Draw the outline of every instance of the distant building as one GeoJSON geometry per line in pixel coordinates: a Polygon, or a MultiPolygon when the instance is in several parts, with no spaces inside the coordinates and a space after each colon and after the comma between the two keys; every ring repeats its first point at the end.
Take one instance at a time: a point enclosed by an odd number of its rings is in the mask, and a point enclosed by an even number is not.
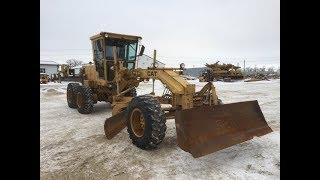
{"type": "Polygon", "coordinates": [[[58,70],[59,64],[53,61],[49,60],[40,60],[40,73],[45,73],[49,75],[50,76],[54,74],[58,74],[58,70]]]}
{"type": "Polygon", "coordinates": [[[69,69],[69,75],[73,75],[78,76],[80,75],[80,70],[82,67],[82,65],[78,65],[80,66],[76,66],[69,69]]]}
{"type": "MultiPolygon", "coordinates": [[[[153,66],[153,58],[147,55],[141,55],[143,56],[138,56],[136,66],[136,68],[148,69],[146,68],[151,67],[153,66]]],[[[156,63],[158,66],[156,67],[165,67],[165,64],[157,60],[156,59],[156,63]]]]}
{"type": "Polygon", "coordinates": [[[198,67],[196,68],[187,68],[184,70],[184,74],[187,75],[194,77],[198,77],[206,70],[211,68],[203,67],[198,67]]]}

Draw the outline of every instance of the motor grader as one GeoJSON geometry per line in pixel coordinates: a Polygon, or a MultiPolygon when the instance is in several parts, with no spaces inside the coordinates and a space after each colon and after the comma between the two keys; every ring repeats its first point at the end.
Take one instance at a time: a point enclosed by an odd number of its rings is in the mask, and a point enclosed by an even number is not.
{"type": "MultiPolygon", "coordinates": [[[[111,139],[126,127],[130,138],[133,144],[142,149],[154,149],[162,142],[165,136],[167,119],[175,119],[176,132],[177,136],[177,143],[180,148],[190,153],[196,158],[231,146],[251,139],[255,136],[260,136],[273,132],[266,122],[257,101],[250,101],[225,104],[217,97],[215,86],[209,81],[201,90],[196,92],[194,84],[190,84],[180,76],[179,68],[158,68],[153,62],[153,66],[145,69],[135,67],[137,58],[142,55],[145,48],[142,45],[138,55],[139,43],[142,38],[138,36],[126,35],[106,32],[102,32],[91,37],[94,64],[84,66],[82,70],[82,85],[75,83],[69,83],[67,89],[67,101],[70,108],[77,108],[80,113],[87,114],[92,113],[94,109],[94,104],[100,101],[110,102],[112,109],[112,117],[107,118],[104,124],[104,129],[107,139],[111,139]],[[162,96],[155,96],[154,91],[149,94],[137,96],[135,88],[142,82],[147,81],[151,79],[156,79],[161,81],[166,88],[166,93],[162,96]],[[170,104],[166,106],[163,104],[170,104]]],[[[154,52],[154,62],[156,58],[156,52],[154,52]]]]}

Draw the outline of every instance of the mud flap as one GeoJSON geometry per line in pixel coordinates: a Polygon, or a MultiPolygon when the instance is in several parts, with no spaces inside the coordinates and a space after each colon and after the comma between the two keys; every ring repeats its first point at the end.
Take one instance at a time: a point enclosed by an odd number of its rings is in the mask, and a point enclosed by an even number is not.
{"type": "Polygon", "coordinates": [[[104,126],[105,136],[106,134],[107,139],[111,139],[116,135],[123,129],[127,126],[126,125],[125,111],[122,111],[122,112],[115,115],[111,117],[106,119],[104,126]]]}
{"type": "Polygon", "coordinates": [[[243,102],[213,106],[202,106],[184,110],[176,111],[175,118],[178,145],[182,149],[192,154],[194,158],[200,157],[251,139],[255,136],[261,136],[272,132],[272,130],[268,125],[262,113],[259,105],[257,101],[247,101],[243,102]]]}

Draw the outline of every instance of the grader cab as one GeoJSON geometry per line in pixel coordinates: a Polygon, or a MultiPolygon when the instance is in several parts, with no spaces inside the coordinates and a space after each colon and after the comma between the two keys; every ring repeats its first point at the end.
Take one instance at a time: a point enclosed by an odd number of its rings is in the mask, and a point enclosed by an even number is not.
{"type": "MultiPolygon", "coordinates": [[[[80,113],[87,114],[92,113],[94,109],[94,104],[100,101],[110,102],[112,106],[112,117],[107,118],[104,125],[104,128],[107,139],[111,139],[126,127],[130,138],[133,144],[142,149],[154,149],[162,142],[165,136],[167,119],[175,119],[178,145],[185,151],[191,153],[193,157],[199,157],[251,139],[255,136],[260,136],[273,132],[266,122],[257,101],[250,101],[228,104],[224,104],[217,96],[214,85],[210,82],[205,85],[200,91],[196,92],[194,84],[190,84],[179,75],[179,68],[158,68],[155,66],[145,69],[135,67],[139,43],[142,38],[138,36],[125,35],[106,32],[103,32],[91,37],[94,64],[84,66],[82,70],[82,85],[75,83],[68,84],[67,93],[67,99],[69,107],[73,108],[77,108],[80,113]],[[137,97],[135,88],[139,86],[140,82],[148,81],[150,79],[156,79],[161,81],[166,87],[166,93],[159,97],[154,95],[154,92],[137,97]],[[163,106],[164,103],[169,105],[163,106]]],[[[142,46],[139,55],[143,54],[144,47],[142,46]]],[[[154,53],[154,61],[156,58],[156,53],[154,53]]]]}

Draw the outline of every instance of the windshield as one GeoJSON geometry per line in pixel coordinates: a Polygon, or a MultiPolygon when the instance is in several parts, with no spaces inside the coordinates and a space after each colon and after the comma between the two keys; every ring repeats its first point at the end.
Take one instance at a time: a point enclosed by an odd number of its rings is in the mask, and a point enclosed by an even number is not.
{"type": "Polygon", "coordinates": [[[117,47],[117,56],[123,60],[128,61],[134,61],[136,60],[137,46],[137,42],[127,41],[112,39],[107,39],[106,44],[106,59],[109,60],[113,60],[112,47],[115,46],[117,47]]]}

